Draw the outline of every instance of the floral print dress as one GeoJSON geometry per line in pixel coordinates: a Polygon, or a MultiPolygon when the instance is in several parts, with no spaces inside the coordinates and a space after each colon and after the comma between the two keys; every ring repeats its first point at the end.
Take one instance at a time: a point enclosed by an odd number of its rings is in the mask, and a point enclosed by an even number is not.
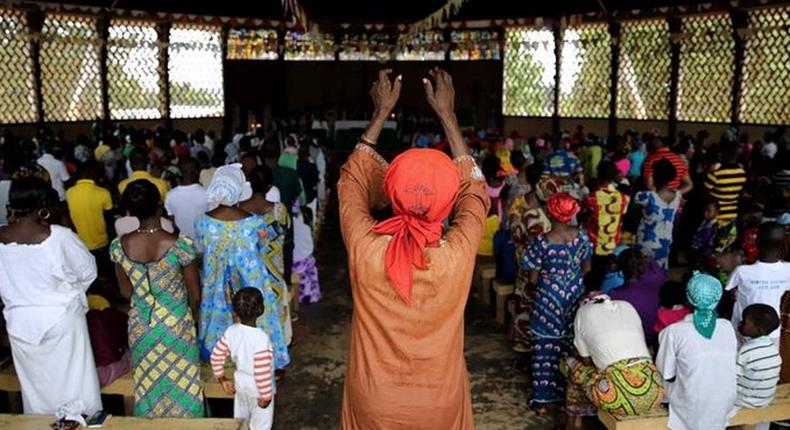
{"type": "Polygon", "coordinates": [[[538,282],[528,328],[533,351],[532,366],[532,403],[549,403],[565,401],[565,382],[559,368],[560,359],[568,354],[573,336],[573,323],[575,311],[584,292],[582,265],[592,257],[592,244],[586,231],[582,229],[574,240],[568,243],[553,243],[544,235],[539,236],[528,248],[523,261],[525,269],[539,271],[538,282]]]}
{"type": "Polygon", "coordinates": [[[267,333],[272,341],[275,368],[280,369],[285,367],[291,362],[284,336],[280,315],[281,310],[273,286],[275,279],[269,272],[262,256],[267,245],[267,225],[263,217],[255,215],[236,221],[223,221],[204,215],[195,222],[196,238],[204,251],[201,279],[202,293],[198,339],[201,359],[205,362],[209,361],[212,349],[227,328],[233,324],[232,297],[240,288],[251,287],[261,290],[264,299],[265,313],[259,318],[257,326],[267,333]]]}

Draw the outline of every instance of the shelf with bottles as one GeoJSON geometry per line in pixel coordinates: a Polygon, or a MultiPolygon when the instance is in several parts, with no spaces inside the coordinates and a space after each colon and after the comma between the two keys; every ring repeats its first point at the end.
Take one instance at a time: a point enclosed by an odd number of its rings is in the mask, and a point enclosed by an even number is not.
{"type": "Polygon", "coordinates": [[[497,60],[501,60],[500,36],[498,31],[492,30],[457,30],[451,32],[451,40],[450,59],[456,61],[497,60]]]}
{"type": "Polygon", "coordinates": [[[345,33],[342,39],[338,56],[339,60],[344,61],[388,61],[392,59],[392,38],[389,34],[383,33],[345,33]]]}
{"type": "Polygon", "coordinates": [[[335,58],[335,49],[334,36],[330,33],[292,31],[288,31],[285,36],[284,45],[284,59],[291,61],[333,61],[335,58]]]}
{"type": "Polygon", "coordinates": [[[411,34],[402,34],[398,36],[398,41],[396,51],[396,59],[400,61],[444,61],[446,54],[447,46],[445,42],[443,33],[439,31],[426,31],[426,32],[411,34]]]}
{"type": "Polygon", "coordinates": [[[266,29],[233,28],[229,30],[227,44],[227,58],[231,60],[275,60],[279,58],[278,39],[277,30],[266,29]]]}

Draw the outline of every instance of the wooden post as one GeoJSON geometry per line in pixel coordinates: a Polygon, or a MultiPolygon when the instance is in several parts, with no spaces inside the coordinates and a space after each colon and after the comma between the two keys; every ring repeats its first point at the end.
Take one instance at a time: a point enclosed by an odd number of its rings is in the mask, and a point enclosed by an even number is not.
{"type": "Polygon", "coordinates": [[[44,122],[43,96],[42,91],[42,79],[40,58],[41,42],[41,37],[44,20],[44,13],[38,9],[27,12],[28,33],[32,36],[40,36],[30,38],[30,51],[32,62],[32,69],[34,85],[35,109],[35,114],[36,122],[41,126],[44,122]]]}
{"type": "Polygon", "coordinates": [[[165,128],[172,129],[171,104],[170,83],[169,76],[169,40],[171,24],[168,20],[159,23],[157,27],[158,39],[160,44],[159,53],[159,63],[160,71],[159,75],[160,91],[160,108],[165,124],[165,128]]]}
{"type": "Polygon", "coordinates": [[[617,113],[617,105],[618,83],[620,59],[620,23],[613,20],[609,22],[609,30],[611,41],[611,66],[610,85],[611,91],[610,96],[609,121],[608,130],[609,136],[615,136],[618,130],[617,113]]]}
{"type": "Polygon", "coordinates": [[[555,83],[553,97],[553,105],[552,128],[554,134],[560,134],[559,102],[560,92],[560,76],[561,62],[562,40],[562,25],[559,18],[554,21],[552,27],[552,31],[554,36],[555,46],[555,83]]]}
{"type": "Polygon", "coordinates": [[[108,70],[108,53],[109,33],[110,19],[105,10],[100,15],[97,21],[97,32],[100,41],[99,60],[100,85],[102,109],[102,114],[101,121],[102,125],[101,129],[104,134],[109,128],[111,119],[109,103],[108,70]]]}
{"type": "Polygon", "coordinates": [[[233,131],[230,105],[228,97],[229,82],[228,69],[228,48],[227,44],[229,39],[230,24],[223,24],[221,32],[221,39],[220,43],[221,47],[223,86],[223,128],[228,135],[233,135],[233,131]]]}
{"type": "Polygon", "coordinates": [[[732,86],[731,125],[737,128],[740,124],[740,104],[742,93],[743,74],[745,50],[746,41],[740,37],[739,30],[748,28],[748,14],[744,11],[732,11],[730,15],[731,17],[735,47],[734,72],[732,86]]]}
{"type": "MultiPolygon", "coordinates": [[[[680,57],[681,49],[680,42],[672,41],[670,45],[671,53],[670,88],[668,112],[668,137],[670,142],[674,142],[677,132],[677,118],[678,96],[680,65],[680,57]]],[[[682,33],[682,22],[678,16],[668,17],[669,30],[670,34],[682,33]]]]}

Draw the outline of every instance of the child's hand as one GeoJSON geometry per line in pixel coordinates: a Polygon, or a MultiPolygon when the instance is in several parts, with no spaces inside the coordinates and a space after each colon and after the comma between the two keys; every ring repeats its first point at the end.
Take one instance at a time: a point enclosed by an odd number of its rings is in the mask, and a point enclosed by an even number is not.
{"type": "Polygon", "coordinates": [[[236,390],[235,391],[235,386],[233,382],[223,378],[223,379],[219,380],[219,384],[220,383],[223,390],[226,394],[231,395],[235,394],[236,390]]]}
{"type": "Polygon", "coordinates": [[[271,403],[271,399],[265,400],[261,398],[259,398],[258,401],[258,406],[262,408],[267,408],[271,403]]]}

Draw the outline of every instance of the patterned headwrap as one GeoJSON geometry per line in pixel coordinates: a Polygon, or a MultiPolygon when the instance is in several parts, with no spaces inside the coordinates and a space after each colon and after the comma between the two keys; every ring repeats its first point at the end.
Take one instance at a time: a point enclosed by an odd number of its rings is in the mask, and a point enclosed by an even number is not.
{"type": "Polygon", "coordinates": [[[687,285],[687,298],[689,302],[695,309],[693,313],[693,320],[696,330],[704,337],[708,339],[712,337],[716,324],[717,317],[716,308],[722,296],[722,286],[719,280],[709,275],[694,271],[692,276],[687,285]]]}
{"type": "Polygon", "coordinates": [[[553,220],[560,223],[567,223],[574,219],[574,218],[580,209],[579,203],[567,193],[557,193],[548,198],[547,205],[547,209],[550,217],[553,220]]]}
{"type": "Polygon", "coordinates": [[[384,179],[384,189],[392,204],[394,216],[375,225],[372,232],[392,236],[385,254],[385,264],[387,275],[397,293],[407,304],[411,304],[412,295],[413,271],[414,267],[424,270],[428,267],[424,252],[426,247],[438,245],[441,238],[443,221],[448,217],[459,191],[460,179],[456,166],[445,153],[432,149],[411,149],[396,157],[389,167],[384,179]]]}
{"type": "Polygon", "coordinates": [[[217,169],[207,190],[207,194],[209,210],[212,210],[221,205],[228,206],[235,206],[241,201],[249,199],[252,195],[252,191],[250,183],[246,181],[246,178],[241,168],[241,164],[236,163],[230,165],[222,166],[217,169]]]}

